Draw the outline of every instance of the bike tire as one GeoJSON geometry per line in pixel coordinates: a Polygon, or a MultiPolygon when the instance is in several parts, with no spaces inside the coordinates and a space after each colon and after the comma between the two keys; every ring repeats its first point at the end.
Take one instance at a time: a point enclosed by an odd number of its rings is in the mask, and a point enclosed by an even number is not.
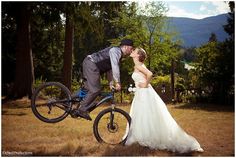
{"type": "Polygon", "coordinates": [[[72,109],[71,96],[69,89],[62,84],[58,82],[48,82],[39,86],[34,92],[32,96],[31,103],[31,108],[35,116],[40,120],[47,123],[55,123],[59,122],[63,120],[67,117],[71,110],[72,109]],[[52,101],[51,101],[52,103],[48,103],[50,100],[56,100],[53,102],[57,102],[59,100],[64,100],[62,101],[66,103],[56,103],[55,107],[53,107],[52,101]],[[55,115],[55,117],[52,117],[53,115],[50,116],[52,108],[54,108],[55,115]],[[47,109],[47,105],[49,109],[49,104],[52,104],[50,108],[50,111],[48,111],[48,114],[45,114],[47,109]],[[49,96],[45,95],[48,93],[49,96]],[[51,87],[51,92],[49,87],[51,87]],[[46,103],[42,103],[40,102],[46,102],[46,103]],[[51,99],[50,95],[52,95],[51,99]]]}
{"type": "Polygon", "coordinates": [[[128,113],[118,108],[109,108],[100,112],[96,118],[93,125],[93,129],[94,135],[97,141],[101,143],[111,144],[112,145],[123,144],[126,142],[127,136],[127,130],[129,129],[131,122],[131,118],[128,113]],[[115,134],[111,136],[107,136],[106,134],[102,134],[108,131],[106,131],[102,132],[99,128],[100,124],[101,126],[105,126],[101,128],[107,128],[107,130],[111,133],[113,132],[109,131],[108,123],[104,125],[104,123],[102,120],[106,114],[109,118],[111,116],[111,112],[113,112],[115,117],[118,117],[117,114],[124,118],[124,120],[118,120],[118,118],[115,118],[117,122],[115,124],[117,127],[115,128],[119,128],[118,121],[120,121],[119,124],[121,124],[122,128],[121,131],[119,131],[118,135],[115,134]],[[105,138],[102,135],[109,137],[109,139],[105,138]]]}

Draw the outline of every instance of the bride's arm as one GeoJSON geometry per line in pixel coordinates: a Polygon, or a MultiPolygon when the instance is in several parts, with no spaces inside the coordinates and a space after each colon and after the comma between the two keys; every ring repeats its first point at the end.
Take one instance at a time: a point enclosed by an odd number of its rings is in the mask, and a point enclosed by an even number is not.
{"type": "Polygon", "coordinates": [[[134,67],[146,76],[146,82],[144,83],[140,83],[139,86],[141,88],[147,88],[149,83],[150,83],[150,82],[152,78],[153,73],[151,71],[144,67],[140,65],[134,67]]]}

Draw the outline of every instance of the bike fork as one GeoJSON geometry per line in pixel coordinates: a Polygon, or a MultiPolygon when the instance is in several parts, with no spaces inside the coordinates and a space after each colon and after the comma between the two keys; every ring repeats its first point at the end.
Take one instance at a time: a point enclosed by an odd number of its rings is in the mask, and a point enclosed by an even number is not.
{"type": "Polygon", "coordinates": [[[112,109],[110,113],[110,128],[113,130],[116,128],[114,124],[114,112],[115,104],[112,104],[112,109]]]}

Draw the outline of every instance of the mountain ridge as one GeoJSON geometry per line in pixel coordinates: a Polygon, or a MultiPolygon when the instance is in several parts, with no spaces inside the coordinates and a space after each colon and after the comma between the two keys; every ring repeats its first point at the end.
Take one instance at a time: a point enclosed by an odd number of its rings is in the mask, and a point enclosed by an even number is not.
{"type": "Polygon", "coordinates": [[[169,25],[172,31],[173,30],[179,32],[179,37],[183,42],[182,46],[188,47],[192,47],[197,46],[197,47],[205,43],[207,43],[210,37],[211,33],[215,33],[218,41],[224,41],[227,37],[228,39],[228,35],[224,30],[223,25],[226,25],[227,23],[228,14],[222,14],[214,16],[208,17],[201,19],[196,19],[181,17],[169,17],[169,25]]]}

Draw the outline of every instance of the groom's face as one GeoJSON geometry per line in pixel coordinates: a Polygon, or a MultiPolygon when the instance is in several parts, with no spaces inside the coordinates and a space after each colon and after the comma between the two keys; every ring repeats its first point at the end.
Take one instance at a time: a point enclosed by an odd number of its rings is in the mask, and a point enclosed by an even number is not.
{"type": "Polygon", "coordinates": [[[133,46],[129,46],[125,45],[125,53],[124,51],[125,55],[129,56],[132,52],[133,50],[133,46]]]}

